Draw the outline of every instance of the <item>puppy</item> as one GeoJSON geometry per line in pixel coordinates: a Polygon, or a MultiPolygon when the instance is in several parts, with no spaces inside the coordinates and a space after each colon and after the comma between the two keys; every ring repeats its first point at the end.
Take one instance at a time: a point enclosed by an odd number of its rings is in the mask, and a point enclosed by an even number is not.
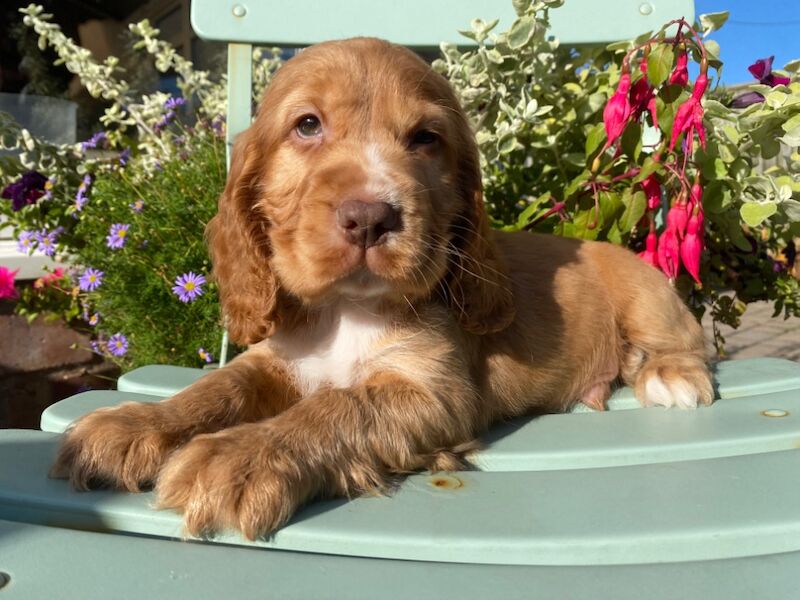
{"type": "Polygon", "coordinates": [[[524,414],[563,412],[579,401],[601,409],[615,383],[631,385],[642,405],[689,408],[712,402],[712,384],[705,360],[703,332],[662,274],[619,246],[539,235],[491,231],[484,211],[478,153],[469,124],[449,84],[412,52],[378,39],[355,39],[314,45],[286,64],[270,84],[253,125],[237,139],[229,179],[207,234],[230,337],[250,349],[173,397],[156,404],[129,403],[83,416],[66,434],[51,475],[69,479],[78,490],[101,483],[132,492],[154,484],[159,506],[182,511],[189,534],[236,527],[251,539],[268,533],[285,523],[301,504],[316,496],[348,496],[383,488],[398,475],[421,469],[459,469],[462,455],[492,422],[524,414]]]}

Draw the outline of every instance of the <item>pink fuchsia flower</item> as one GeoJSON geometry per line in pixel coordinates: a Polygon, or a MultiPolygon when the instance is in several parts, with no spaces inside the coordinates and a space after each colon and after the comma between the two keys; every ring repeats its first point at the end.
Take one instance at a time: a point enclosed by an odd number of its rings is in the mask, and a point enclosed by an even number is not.
{"type": "Polygon", "coordinates": [[[79,279],[78,284],[80,290],[87,291],[95,291],[102,283],[104,275],[103,271],[91,268],[87,268],[86,270],[79,279]]]}
{"type": "Polygon", "coordinates": [[[646,75],[646,61],[642,61],[641,64],[642,77],[633,84],[630,94],[631,114],[631,119],[636,122],[646,110],[650,113],[654,127],[658,127],[658,123],[656,109],[655,92],[646,75]]]}
{"type": "Polygon", "coordinates": [[[19,180],[5,187],[0,194],[1,197],[12,201],[12,210],[16,212],[20,210],[25,206],[35,204],[37,200],[45,194],[45,184],[48,178],[36,171],[28,171],[21,176],[19,180]]]}
{"type": "Polygon", "coordinates": [[[685,199],[682,195],[673,205],[670,209],[667,216],[668,228],[672,222],[672,227],[675,231],[679,240],[682,240],[685,234],[689,216],[687,204],[685,199]]]}
{"type": "Polygon", "coordinates": [[[131,225],[125,224],[115,223],[110,228],[109,234],[106,238],[108,248],[115,249],[120,249],[124,247],[128,230],[131,225]]]}
{"type": "Polygon", "coordinates": [[[658,241],[657,256],[658,254],[658,264],[662,271],[666,274],[669,279],[676,279],[680,265],[680,243],[675,231],[667,229],[661,235],[658,241]]]}
{"type": "Polygon", "coordinates": [[[630,73],[623,72],[616,91],[609,100],[604,109],[603,119],[607,137],[607,140],[603,150],[607,149],[622,135],[632,110],[628,95],[631,85],[630,73]]]}
{"type": "Polygon", "coordinates": [[[117,357],[122,357],[127,353],[128,347],[128,339],[123,333],[116,333],[109,338],[107,344],[107,348],[110,354],[117,357]]]}
{"type": "Polygon", "coordinates": [[[213,362],[213,355],[202,347],[198,349],[198,354],[203,361],[207,363],[209,363],[213,362]]]}
{"type": "Polygon", "coordinates": [[[680,247],[680,254],[682,263],[691,276],[697,283],[701,283],[699,275],[700,261],[704,245],[702,236],[704,219],[701,207],[697,205],[688,221],[686,234],[680,247]]]}
{"type": "Polygon", "coordinates": [[[689,80],[688,67],[688,55],[684,49],[683,51],[679,53],[676,60],[676,64],[669,78],[669,84],[675,85],[686,86],[689,80]]]}
{"type": "Polygon", "coordinates": [[[12,299],[17,298],[18,294],[14,284],[16,275],[19,271],[19,269],[12,271],[0,265],[0,299],[12,299]]]}
{"type": "Polygon", "coordinates": [[[692,186],[690,194],[690,199],[688,209],[691,213],[695,206],[700,206],[702,210],[703,191],[702,187],[697,179],[692,186]]]}
{"type": "Polygon", "coordinates": [[[639,253],[638,256],[647,263],[656,268],[659,266],[658,259],[658,239],[655,231],[651,230],[648,234],[645,244],[645,250],[639,253]]]}
{"type": "Polygon", "coordinates": [[[172,291],[178,297],[181,302],[188,303],[195,300],[205,292],[201,286],[207,282],[204,276],[190,272],[181,275],[176,278],[172,291]]]}
{"type": "Polygon", "coordinates": [[[687,153],[691,155],[694,142],[694,136],[696,132],[704,149],[705,147],[705,132],[703,124],[703,117],[704,113],[701,101],[708,84],[708,76],[702,72],[697,78],[690,98],[679,107],[674,120],[669,150],[672,150],[681,134],[686,133],[685,145],[687,153]]]}
{"type": "Polygon", "coordinates": [[[654,210],[660,206],[662,193],[661,185],[655,175],[656,174],[651,174],[644,180],[641,183],[642,188],[645,193],[647,200],[647,206],[649,210],[654,210]]]}

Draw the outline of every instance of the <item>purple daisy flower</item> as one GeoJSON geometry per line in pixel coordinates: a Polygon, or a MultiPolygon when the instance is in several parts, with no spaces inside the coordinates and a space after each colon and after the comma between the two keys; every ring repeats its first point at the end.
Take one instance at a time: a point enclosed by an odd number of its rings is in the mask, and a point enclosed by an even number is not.
{"type": "Polygon", "coordinates": [[[188,303],[193,301],[203,294],[202,285],[206,283],[204,276],[191,272],[180,275],[176,278],[174,286],[171,291],[177,296],[181,302],[188,303]]]}
{"type": "Polygon", "coordinates": [[[143,209],[145,204],[143,200],[142,199],[138,199],[133,202],[129,204],[129,206],[133,212],[138,213],[142,212],[143,209]]]}
{"type": "Polygon", "coordinates": [[[131,225],[118,223],[111,226],[109,234],[106,238],[108,247],[114,249],[119,249],[124,247],[128,230],[131,225]]]}
{"type": "Polygon", "coordinates": [[[131,155],[131,151],[130,148],[125,148],[121,153],[119,157],[119,165],[123,167],[127,165],[131,155]]]}
{"type": "Polygon", "coordinates": [[[57,180],[56,176],[52,176],[45,182],[44,187],[44,195],[42,199],[46,201],[51,200],[53,195],[53,190],[57,180]]]}
{"type": "Polygon", "coordinates": [[[80,290],[87,291],[95,291],[102,283],[104,275],[103,271],[91,268],[87,268],[83,274],[79,279],[78,285],[80,290]]]}
{"type": "Polygon", "coordinates": [[[86,152],[89,148],[93,149],[98,147],[98,145],[104,144],[107,138],[106,133],[102,131],[97,133],[96,133],[87,140],[80,144],[82,152],[86,152]]]}
{"type": "Polygon", "coordinates": [[[99,323],[100,317],[99,313],[95,312],[95,313],[91,315],[88,319],[86,319],[87,323],[91,326],[95,326],[99,323]]]}
{"type": "Polygon", "coordinates": [[[170,111],[172,111],[182,106],[186,103],[185,99],[181,97],[170,97],[164,104],[164,108],[170,111]]]}
{"type": "Polygon", "coordinates": [[[108,351],[113,355],[117,357],[122,357],[127,353],[128,345],[127,337],[123,333],[118,333],[111,336],[108,341],[107,344],[108,351]]]}
{"type": "Polygon", "coordinates": [[[17,239],[17,247],[18,251],[24,254],[30,255],[36,247],[34,242],[36,241],[36,232],[29,230],[21,231],[17,239]]]}
{"type": "Polygon", "coordinates": [[[91,174],[86,174],[78,188],[75,200],[73,206],[75,213],[82,211],[89,199],[88,196],[88,192],[93,180],[91,174]]]}
{"type": "Polygon", "coordinates": [[[90,347],[92,352],[96,354],[101,355],[104,353],[103,350],[102,342],[98,340],[95,340],[90,342],[90,347]]]}
{"type": "Polygon", "coordinates": [[[37,200],[43,196],[45,192],[45,184],[48,178],[36,171],[28,171],[17,181],[5,187],[0,194],[1,198],[12,200],[12,210],[16,212],[20,210],[25,206],[35,204],[37,200]]]}
{"type": "Polygon", "coordinates": [[[48,232],[44,229],[43,229],[35,233],[36,240],[38,244],[38,248],[45,256],[52,257],[56,250],[56,245],[57,239],[61,231],[58,229],[48,232]]]}
{"type": "Polygon", "coordinates": [[[213,355],[202,347],[198,349],[198,354],[203,361],[207,363],[209,363],[213,362],[213,355]]]}

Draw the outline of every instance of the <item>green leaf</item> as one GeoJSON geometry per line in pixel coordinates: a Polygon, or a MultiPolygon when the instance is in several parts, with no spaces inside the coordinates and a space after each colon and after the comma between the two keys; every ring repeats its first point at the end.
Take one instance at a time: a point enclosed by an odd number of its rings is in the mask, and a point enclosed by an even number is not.
{"type": "Polygon", "coordinates": [[[647,157],[644,162],[638,174],[633,178],[633,183],[638,183],[643,181],[653,173],[662,171],[661,165],[650,157],[647,157]]]}
{"type": "Polygon", "coordinates": [[[523,16],[516,21],[509,32],[507,39],[509,48],[514,49],[518,49],[527,44],[533,35],[536,27],[536,22],[534,18],[530,16],[523,16]]]}
{"type": "Polygon", "coordinates": [[[754,202],[749,202],[742,205],[740,209],[740,214],[745,223],[753,228],[757,226],[777,212],[777,206],[775,202],[766,202],[762,203],[754,202]]]}
{"type": "Polygon", "coordinates": [[[618,222],[620,230],[625,233],[630,232],[639,222],[646,212],[647,204],[645,193],[640,189],[631,194],[631,188],[627,188],[622,196],[622,201],[625,206],[625,209],[618,222]]]}
{"type": "Polygon", "coordinates": [[[673,67],[674,59],[674,52],[671,45],[663,44],[657,44],[651,51],[648,57],[647,64],[647,77],[654,86],[659,86],[667,79],[673,67]]]}
{"type": "Polygon", "coordinates": [[[796,147],[800,146],[800,124],[792,129],[787,131],[785,135],[779,138],[781,140],[787,145],[792,147],[796,147]]]}
{"type": "Polygon", "coordinates": [[[587,160],[592,156],[594,152],[598,149],[605,138],[605,129],[603,123],[597,123],[592,127],[587,136],[585,146],[585,153],[587,160]]]}
{"type": "Polygon", "coordinates": [[[730,14],[729,11],[724,11],[720,12],[703,14],[699,16],[699,21],[701,25],[704,35],[706,35],[721,28],[728,19],[730,14]]]}

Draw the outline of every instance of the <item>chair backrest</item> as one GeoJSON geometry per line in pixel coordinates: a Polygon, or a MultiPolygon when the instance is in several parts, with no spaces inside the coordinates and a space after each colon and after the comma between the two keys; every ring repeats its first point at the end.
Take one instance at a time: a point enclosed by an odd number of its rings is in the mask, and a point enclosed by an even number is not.
{"type": "MultiPolygon", "coordinates": [[[[417,49],[437,48],[442,41],[467,46],[471,41],[457,32],[469,28],[471,19],[480,18],[486,21],[499,19],[499,29],[510,25],[516,16],[511,0],[191,0],[191,20],[194,31],[205,40],[228,42],[228,95],[226,136],[228,165],[235,136],[249,126],[252,118],[252,45],[292,47],[305,46],[326,40],[365,36],[379,37],[417,49]]],[[[593,44],[632,38],[657,28],[673,18],[684,17],[690,22],[694,20],[694,0],[566,0],[564,5],[551,12],[551,28],[553,35],[566,44],[593,44]]],[[[225,364],[227,349],[227,334],[220,353],[220,366],[225,364]]]]}

